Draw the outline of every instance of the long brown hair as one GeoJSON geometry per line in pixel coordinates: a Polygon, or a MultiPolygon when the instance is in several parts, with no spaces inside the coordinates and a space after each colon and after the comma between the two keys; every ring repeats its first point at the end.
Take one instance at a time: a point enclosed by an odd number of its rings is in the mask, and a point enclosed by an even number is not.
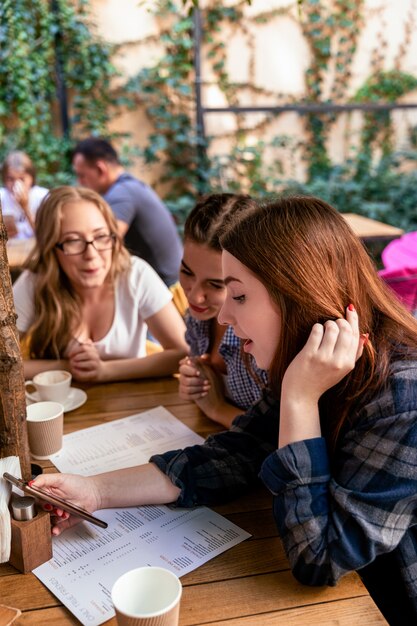
{"type": "Polygon", "coordinates": [[[287,367],[306,342],[314,323],[344,317],[347,305],[353,303],[359,315],[360,333],[369,333],[369,340],[353,371],[339,384],[326,392],[320,401],[320,415],[324,434],[334,446],[341,428],[354,411],[354,407],[382,388],[387,380],[391,362],[395,359],[417,356],[417,322],[401,304],[379,277],[373,263],[361,242],[352,231],[341,214],[322,200],[313,197],[293,196],[279,199],[268,203],[247,203],[244,209],[237,203],[226,217],[220,239],[221,246],[244,264],[266,287],[272,299],[279,307],[282,318],[282,333],[269,372],[271,389],[279,397],[282,380],[287,367]]]}
{"type": "Polygon", "coordinates": [[[117,234],[117,224],[110,207],[97,193],[89,189],[63,186],[51,190],[43,201],[37,212],[35,226],[36,242],[33,252],[24,267],[35,274],[34,303],[34,323],[28,331],[29,341],[29,353],[32,358],[62,358],[74,331],[81,324],[81,301],[59,264],[55,245],[59,242],[63,209],[67,204],[88,201],[95,205],[103,215],[110,232],[117,235],[112,253],[112,264],[108,278],[113,284],[117,275],[127,270],[130,264],[130,257],[117,234]]]}

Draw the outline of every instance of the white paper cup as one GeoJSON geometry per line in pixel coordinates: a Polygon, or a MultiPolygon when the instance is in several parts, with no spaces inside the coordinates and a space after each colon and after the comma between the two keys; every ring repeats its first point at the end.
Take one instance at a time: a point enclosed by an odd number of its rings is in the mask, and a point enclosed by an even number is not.
{"type": "Polygon", "coordinates": [[[63,403],[69,395],[72,377],[71,373],[63,370],[52,370],[37,374],[33,378],[33,380],[29,380],[24,383],[26,388],[30,386],[35,387],[38,394],[38,398],[32,393],[26,391],[26,396],[33,401],[41,400],[46,401],[50,401],[63,403]]]}
{"type": "Polygon", "coordinates": [[[153,567],[142,567],[128,571],[117,579],[113,587],[111,595],[116,614],[118,626],[178,626],[179,611],[182,588],[181,582],[175,574],[164,568],[153,567]]]}
{"type": "Polygon", "coordinates": [[[64,408],[62,404],[55,402],[45,401],[47,402],[37,402],[31,405],[27,406],[27,427],[30,452],[35,459],[47,459],[53,454],[61,450],[63,442],[63,416],[64,408]]]}

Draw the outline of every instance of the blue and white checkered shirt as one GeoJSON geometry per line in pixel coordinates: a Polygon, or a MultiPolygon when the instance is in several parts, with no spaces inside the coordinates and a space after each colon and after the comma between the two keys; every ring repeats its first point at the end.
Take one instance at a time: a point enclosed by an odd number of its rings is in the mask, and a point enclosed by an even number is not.
{"type": "Polygon", "coordinates": [[[260,476],[273,495],[273,513],[293,572],[297,579],[307,585],[335,585],[338,579],[349,571],[358,570],[391,625],[406,626],[417,623],[417,361],[397,361],[392,367],[392,373],[384,390],[358,410],[349,429],[341,436],[331,463],[324,438],[317,438],[294,443],[277,450],[279,419],[279,403],[266,393],[261,401],[244,414],[235,419],[230,430],[210,436],[204,444],[155,456],[151,459],[182,491],[177,506],[212,505],[229,500],[245,492],[260,476]]]}
{"type": "MultiPolygon", "coordinates": [[[[219,352],[225,362],[227,371],[226,386],[226,394],[231,403],[241,409],[245,410],[259,400],[262,394],[262,389],[267,383],[267,373],[257,367],[253,357],[249,355],[249,361],[253,370],[261,385],[253,377],[242,360],[240,339],[234,334],[232,326],[228,326],[224,334],[219,347],[219,352]]],[[[200,321],[187,314],[185,322],[187,327],[185,338],[190,347],[191,356],[201,356],[209,351],[211,320],[200,321]]]]}

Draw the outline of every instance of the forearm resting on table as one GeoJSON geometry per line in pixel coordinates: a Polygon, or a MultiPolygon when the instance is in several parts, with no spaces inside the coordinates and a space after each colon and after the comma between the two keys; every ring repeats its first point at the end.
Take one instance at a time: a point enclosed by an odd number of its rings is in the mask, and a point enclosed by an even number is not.
{"type": "Polygon", "coordinates": [[[32,379],[36,374],[46,371],[55,370],[64,370],[69,371],[69,364],[68,360],[64,359],[57,360],[47,359],[25,359],[23,362],[24,376],[26,380],[32,379]]]}
{"type": "Polygon", "coordinates": [[[102,381],[111,380],[123,380],[137,378],[168,376],[178,371],[178,364],[180,359],[185,355],[185,351],[180,349],[169,348],[157,353],[148,355],[140,358],[103,361],[104,371],[102,381]]]}
{"type": "Polygon", "coordinates": [[[168,477],[152,462],[135,467],[118,470],[96,475],[91,478],[101,499],[99,505],[100,509],[151,504],[168,504],[176,501],[180,494],[180,489],[174,485],[168,477]]]}
{"type": "Polygon", "coordinates": [[[213,405],[205,404],[200,406],[200,404],[197,400],[197,404],[200,408],[207,416],[214,421],[228,428],[230,427],[233,421],[237,416],[245,412],[241,409],[230,403],[225,400],[217,406],[213,405]]]}

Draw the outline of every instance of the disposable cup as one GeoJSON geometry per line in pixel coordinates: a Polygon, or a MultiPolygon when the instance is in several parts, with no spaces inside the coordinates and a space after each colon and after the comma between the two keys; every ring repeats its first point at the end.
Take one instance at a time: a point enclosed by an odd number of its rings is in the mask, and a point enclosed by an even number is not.
{"type": "Polygon", "coordinates": [[[47,459],[52,455],[61,450],[63,442],[63,415],[64,409],[63,405],[57,402],[43,401],[27,406],[27,427],[30,452],[35,459],[47,459]]]}
{"type": "Polygon", "coordinates": [[[112,589],[112,599],[116,614],[118,626],[178,626],[179,611],[182,588],[181,582],[175,574],[164,568],[153,566],[136,568],[127,572],[117,579],[112,589]]]}

